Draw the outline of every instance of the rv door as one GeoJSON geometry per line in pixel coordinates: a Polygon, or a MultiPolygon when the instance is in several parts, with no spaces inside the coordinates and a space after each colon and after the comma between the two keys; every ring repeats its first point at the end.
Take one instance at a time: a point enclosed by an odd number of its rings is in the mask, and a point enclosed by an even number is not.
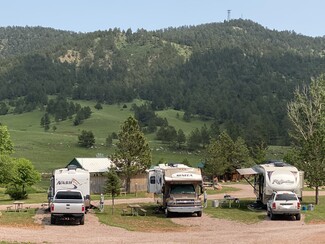
{"type": "Polygon", "coordinates": [[[155,175],[155,171],[149,171],[148,174],[148,179],[147,192],[150,193],[155,193],[155,187],[156,189],[155,182],[156,181],[155,177],[156,179],[155,175]]]}
{"type": "Polygon", "coordinates": [[[148,174],[148,185],[147,189],[148,193],[162,194],[163,175],[161,171],[157,170],[150,170],[148,174]]]}

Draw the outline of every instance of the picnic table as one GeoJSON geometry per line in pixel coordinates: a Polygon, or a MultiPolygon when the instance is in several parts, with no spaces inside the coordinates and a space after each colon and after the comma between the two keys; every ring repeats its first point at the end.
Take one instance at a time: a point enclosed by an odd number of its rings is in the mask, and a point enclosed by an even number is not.
{"type": "Polygon", "coordinates": [[[224,198],[222,206],[226,205],[230,208],[231,208],[233,203],[235,203],[239,205],[237,206],[239,209],[240,205],[240,201],[239,198],[234,197],[229,195],[225,195],[224,198]]]}
{"type": "Polygon", "coordinates": [[[20,201],[17,201],[13,202],[13,203],[15,207],[15,211],[17,212],[21,212],[19,211],[23,210],[23,208],[24,202],[20,201]]]}
{"type": "Polygon", "coordinates": [[[140,210],[141,206],[137,204],[131,204],[127,206],[129,207],[128,208],[132,209],[131,210],[131,215],[136,216],[137,216],[139,212],[139,208],[140,210]]]}
{"type": "Polygon", "coordinates": [[[139,214],[139,212],[143,213],[145,216],[147,211],[144,209],[138,204],[129,204],[128,207],[129,208],[131,209],[131,215],[136,216],[140,215],[139,214]]]}

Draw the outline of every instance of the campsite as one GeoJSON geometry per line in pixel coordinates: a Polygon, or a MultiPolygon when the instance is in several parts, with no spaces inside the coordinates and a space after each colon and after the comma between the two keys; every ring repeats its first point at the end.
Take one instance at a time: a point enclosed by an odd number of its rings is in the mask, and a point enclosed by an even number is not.
{"type": "MultiPolygon", "coordinates": [[[[291,243],[298,239],[302,243],[318,243],[325,238],[324,215],[314,221],[309,220],[312,214],[319,215],[324,209],[322,204],[316,207],[314,211],[305,211],[302,221],[292,221],[286,218],[282,218],[275,221],[270,221],[265,212],[261,213],[255,213],[247,212],[237,208],[226,209],[212,208],[211,202],[213,198],[222,199],[225,192],[209,196],[208,208],[204,210],[202,218],[196,218],[182,215],[167,219],[161,214],[148,213],[144,216],[122,216],[121,210],[118,206],[122,207],[133,202],[145,206],[154,204],[152,197],[145,197],[117,199],[115,216],[115,221],[110,212],[111,202],[110,198],[105,198],[105,214],[91,212],[87,214],[84,226],[70,224],[50,225],[49,213],[43,210],[39,203],[28,204],[33,208],[39,208],[33,220],[33,224],[20,225],[16,223],[4,225],[0,218],[0,235],[3,241],[11,242],[52,243],[62,243],[63,239],[69,238],[70,243],[101,243],[106,242],[141,243],[152,242],[187,243],[233,243],[248,243],[265,242],[271,239],[276,243],[291,243]],[[119,223],[116,219],[122,219],[125,224],[119,223]]],[[[241,183],[236,183],[228,186],[227,193],[242,199],[249,199],[254,200],[254,194],[250,185],[241,183]]],[[[312,191],[304,191],[305,198],[311,200],[312,191]]],[[[0,205],[1,212],[4,212],[6,205],[0,205]]],[[[26,214],[26,212],[17,213],[17,215],[26,214]]],[[[321,190],[321,196],[325,193],[321,190]]]]}

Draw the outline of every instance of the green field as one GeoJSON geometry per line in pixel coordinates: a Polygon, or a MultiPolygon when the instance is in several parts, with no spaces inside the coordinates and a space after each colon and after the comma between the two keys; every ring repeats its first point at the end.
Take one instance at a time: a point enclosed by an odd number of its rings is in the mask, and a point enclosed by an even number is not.
{"type": "MultiPolygon", "coordinates": [[[[114,132],[118,132],[121,124],[125,121],[127,117],[134,114],[130,109],[133,103],[126,103],[127,108],[123,108],[124,104],[118,105],[103,105],[103,110],[97,110],[94,108],[95,102],[87,101],[75,101],[83,106],[88,106],[92,109],[92,113],[91,117],[78,126],[73,126],[72,120],[68,120],[60,122],[54,122],[52,118],[51,128],[47,133],[40,125],[40,120],[44,113],[41,111],[36,111],[20,114],[9,114],[4,116],[0,116],[0,123],[7,126],[14,145],[15,152],[12,156],[26,158],[32,161],[38,171],[43,172],[51,172],[54,168],[64,167],[75,157],[95,157],[98,153],[107,156],[114,152],[114,146],[110,148],[105,146],[105,141],[108,135],[114,132]],[[95,134],[96,143],[95,147],[90,149],[81,148],[77,145],[78,137],[82,130],[90,130],[95,134]],[[54,125],[57,127],[56,131],[51,130],[54,125]]],[[[202,160],[200,155],[188,153],[184,151],[170,151],[167,145],[162,144],[155,140],[155,134],[148,134],[147,138],[152,149],[153,162],[158,163],[159,161],[174,162],[179,162],[187,159],[192,165],[202,160]]],[[[160,111],[156,114],[167,119],[170,125],[174,126],[177,130],[181,128],[187,136],[194,128],[201,128],[206,122],[195,119],[189,123],[182,120],[183,113],[175,110],[160,111]]]]}

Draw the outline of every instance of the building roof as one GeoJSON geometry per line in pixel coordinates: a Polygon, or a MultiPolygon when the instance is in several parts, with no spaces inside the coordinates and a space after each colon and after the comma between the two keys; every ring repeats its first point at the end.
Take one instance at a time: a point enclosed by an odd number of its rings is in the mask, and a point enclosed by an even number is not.
{"type": "Polygon", "coordinates": [[[110,159],[106,158],[75,158],[67,165],[75,165],[79,168],[82,168],[89,171],[91,173],[95,173],[108,172],[108,168],[110,168],[112,164],[112,162],[110,159]]]}

